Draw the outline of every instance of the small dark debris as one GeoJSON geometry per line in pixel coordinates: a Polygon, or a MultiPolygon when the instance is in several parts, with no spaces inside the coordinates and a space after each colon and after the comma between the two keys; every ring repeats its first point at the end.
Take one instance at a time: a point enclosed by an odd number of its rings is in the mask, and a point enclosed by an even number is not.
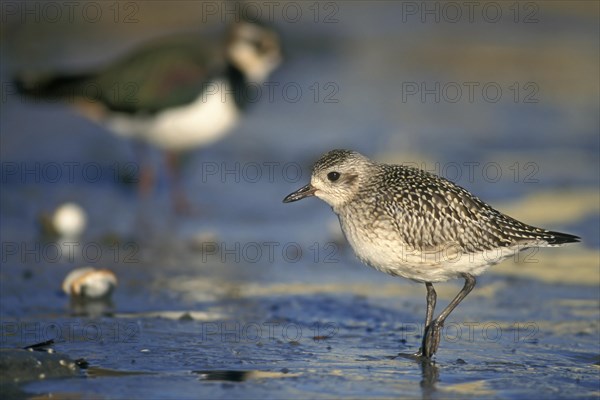
{"type": "Polygon", "coordinates": [[[179,321],[193,321],[194,319],[190,313],[188,312],[186,312],[179,317],[179,321]]]}
{"type": "Polygon", "coordinates": [[[23,348],[24,350],[35,351],[41,351],[48,352],[54,344],[54,339],[51,339],[46,341],[27,346],[23,348]]]}
{"type": "Polygon", "coordinates": [[[458,358],[455,363],[458,365],[464,365],[468,363],[464,360],[460,358],[458,358]]]}
{"type": "Polygon", "coordinates": [[[199,380],[215,381],[219,381],[240,382],[245,381],[249,375],[249,371],[229,370],[195,370],[191,373],[199,375],[199,380]]]}

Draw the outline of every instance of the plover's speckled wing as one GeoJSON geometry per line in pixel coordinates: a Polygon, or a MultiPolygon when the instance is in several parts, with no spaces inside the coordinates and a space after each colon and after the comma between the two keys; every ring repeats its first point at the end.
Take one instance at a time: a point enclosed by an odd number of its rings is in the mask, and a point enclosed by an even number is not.
{"type": "Polygon", "coordinates": [[[423,250],[438,248],[442,246],[459,245],[463,251],[472,252],[516,245],[556,245],[579,240],[575,236],[549,231],[525,224],[501,213],[479,199],[463,188],[445,179],[422,170],[404,166],[379,164],[379,174],[371,180],[370,184],[361,189],[358,197],[362,199],[371,198],[371,202],[378,203],[378,211],[386,215],[405,243],[416,249],[423,250]]]}

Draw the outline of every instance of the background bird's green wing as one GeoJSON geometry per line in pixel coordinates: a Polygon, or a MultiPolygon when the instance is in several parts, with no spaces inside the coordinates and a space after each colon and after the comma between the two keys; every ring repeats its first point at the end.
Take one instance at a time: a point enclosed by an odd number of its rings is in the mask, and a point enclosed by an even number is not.
{"type": "Polygon", "coordinates": [[[219,64],[219,53],[201,44],[199,40],[192,39],[164,41],[141,50],[130,55],[99,73],[88,85],[96,84],[101,92],[101,100],[109,108],[115,111],[152,113],[166,107],[171,107],[188,103],[194,100],[205,87],[210,74],[219,64]]]}

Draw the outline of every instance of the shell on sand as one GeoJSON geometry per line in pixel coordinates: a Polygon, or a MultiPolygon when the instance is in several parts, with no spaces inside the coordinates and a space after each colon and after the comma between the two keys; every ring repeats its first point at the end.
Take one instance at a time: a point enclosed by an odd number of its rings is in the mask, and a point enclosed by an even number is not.
{"type": "Polygon", "coordinates": [[[59,235],[65,237],[77,237],[84,231],[87,224],[87,217],[85,212],[82,207],[74,203],[70,202],[68,203],[64,203],[55,210],[52,216],[52,223],[54,228],[59,235]]]}
{"type": "Polygon", "coordinates": [[[98,269],[91,267],[83,267],[74,270],[69,273],[63,281],[62,288],[65,293],[75,297],[83,297],[93,299],[97,299],[109,296],[117,285],[117,279],[114,273],[107,269],[98,269]]]}

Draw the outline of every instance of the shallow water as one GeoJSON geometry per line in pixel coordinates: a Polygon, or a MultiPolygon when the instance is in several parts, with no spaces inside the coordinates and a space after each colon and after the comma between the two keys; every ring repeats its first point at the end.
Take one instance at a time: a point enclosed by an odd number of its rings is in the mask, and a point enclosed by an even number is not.
{"type": "MultiPolygon", "coordinates": [[[[537,22],[515,22],[508,4],[500,3],[505,18],[494,24],[483,19],[434,22],[408,13],[412,2],[367,4],[336,2],[333,8],[321,8],[317,24],[306,4],[300,21],[294,24],[279,14],[274,24],[283,34],[287,63],[271,77],[273,83],[298,85],[304,93],[295,103],[278,91],[272,102],[265,96],[253,106],[240,125],[224,140],[187,156],[184,183],[197,214],[178,216],[171,211],[164,175],[156,194],[140,205],[134,185],[123,183],[122,175],[138,170],[131,142],[113,136],[61,104],[32,104],[5,90],[2,103],[1,134],[2,177],[1,206],[2,263],[0,287],[1,347],[21,347],[54,338],[56,352],[90,363],[76,378],[32,380],[18,387],[20,393],[76,398],[415,398],[597,398],[600,393],[599,151],[598,6],[592,2],[534,3],[537,22]],[[329,207],[316,200],[284,205],[280,199],[307,181],[310,163],[333,146],[352,148],[383,161],[411,163],[448,177],[513,216],[536,225],[580,235],[583,244],[530,252],[491,268],[447,322],[435,366],[423,365],[406,356],[418,350],[425,308],[425,287],[384,275],[360,265],[346,245],[329,207]],[[113,269],[120,281],[111,303],[75,304],[59,292],[61,281],[72,268],[90,264],[113,269]],[[88,230],[69,249],[40,237],[37,217],[65,201],[75,201],[88,212],[88,230]],[[479,94],[454,102],[450,90],[469,82],[501,88],[503,95],[496,103],[479,94]],[[438,95],[406,94],[415,84],[441,88],[438,95]],[[98,179],[89,178],[95,166],[101,167],[98,179]],[[322,22],[333,11],[337,22],[322,22]],[[62,178],[50,175],[57,164],[62,178]],[[65,163],[73,163],[73,180],[65,163]]],[[[205,9],[185,1],[177,11],[161,12],[157,2],[137,2],[139,20],[136,24],[88,23],[61,24],[23,23],[10,16],[2,31],[2,81],[7,83],[12,71],[24,67],[76,67],[92,65],[144,38],[179,29],[221,30],[219,19],[199,25],[205,9]]],[[[437,285],[441,308],[460,289],[460,281],[437,285]]],[[[152,153],[153,166],[161,168],[160,154],[152,153]]],[[[519,20],[532,11],[522,8],[519,20]]]]}

